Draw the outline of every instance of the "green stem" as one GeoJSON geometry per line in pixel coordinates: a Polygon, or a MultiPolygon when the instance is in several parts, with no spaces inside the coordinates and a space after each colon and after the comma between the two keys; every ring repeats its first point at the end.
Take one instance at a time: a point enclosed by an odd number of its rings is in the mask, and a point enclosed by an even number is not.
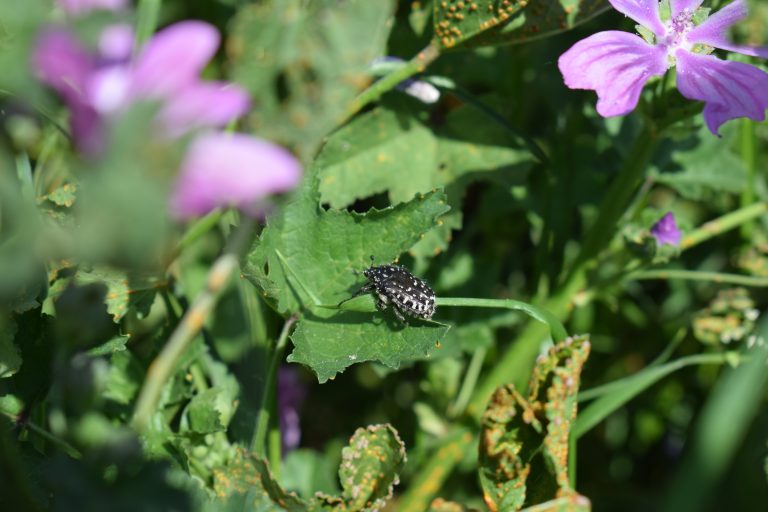
{"type": "MultiPolygon", "coordinates": [[[[58,437],[32,422],[27,420],[20,423],[21,426],[28,429],[59,448],[72,458],[77,459],[82,459],[82,454],[77,449],[64,440],[58,437]]],[[[14,414],[4,410],[0,410],[1,413],[15,423],[18,421],[18,417],[14,414]]]]}
{"type": "MultiPolygon", "coordinates": [[[[757,153],[755,129],[755,125],[753,121],[747,118],[740,119],[740,147],[741,155],[747,174],[747,184],[743,189],[741,196],[741,207],[752,205],[755,201],[755,191],[757,184],[756,180],[757,174],[757,153]]],[[[754,224],[751,222],[743,224],[741,230],[742,234],[746,240],[751,240],[751,236],[754,230],[754,224]]]]}
{"type": "Polygon", "coordinates": [[[274,417],[270,422],[270,426],[267,439],[269,465],[271,473],[276,480],[279,480],[281,476],[282,458],[282,445],[281,432],[279,426],[279,418],[274,417]]]}
{"type": "Polygon", "coordinates": [[[571,432],[573,438],[578,439],[608,416],[630,400],[664,377],[680,369],[694,365],[731,363],[739,360],[739,354],[735,352],[721,353],[697,354],[678,359],[660,366],[645,369],[633,375],[602,387],[610,387],[603,396],[593,402],[579,414],[571,432]]]}
{"type": "Polygon", "coordinates": [[[459,425],[453,428],[450,433],[446,435],[440,446],[416,475],[410,484],[407,491],[397,503],[397,509],[401,512],[422,512],[429,509],[430,504],[434,496],[451,473],[453,467],[459,463],[466,455],[467,451],[471,449],[475,438],[467,427],[459,425]]]}
{"type": "Polygon", "coordinates": [[[768,277],[763,277],[713,272],[670,269],[656,269],[654,270],[639,271],[630,274],[625,277],[626,280],[652,280],[656,279],[667,280],[678,279],[719,283],[756,287],[768,287],[768,277]]]}
{"type": "Polygon", "coordinates": [[[527,303],[510,299],[491,299],[469,298],[437,297],[436,302],[437,306],[444,307],[468,307],[491,308],[499,308],[523,311],[533,318],[549,326],[552,336],[555,341],[561,341],[569,336],[565,328],[558,318],[545,309],[537,307],[527,303]]]}
{"type": "Polygon", "coordinates": [[[487,351],[486,347],[482,347],[475,350],[466,373],[461,389],[454,403],[449,410],[448,415],[454,418],[461,415],[465,411],[478,380],[487,351]]]}
{"type": "MultiPolygon", "coordinates": [[[[630,376],[582,391],[578,393],[578,402],[584,402],[598,398],[624,385],[626,381],[624,379],[633,377],[630,376]]],[[[665,363],[684,339],[688,331],[682,328],[660,355],[646,367],[646,369],[658,367],[665,363]]]]}
{"type": "Polygon", "coordinates": [[[137,18],[134,49],[134,54],[137,54],[144,44],[154,33],[157,27],[162,0],[139,0],[137,10],[137,18]]]}
{"type": "Polygon", "coordinates": [[[768,212],[768,203],[764,202],[759,202],[739,209],[704,224],[684,237],[681,243],[681,249],[684,250],[708,240],[725,232],[735,228],[768,212]]]}
{"type": "Polygon", "coordinates": [[[239,268],[239,254],[246,246],[254,225],[253,221],[245,219],[232,235],[222,255],[214,262],[208,275],[206,287],[197,297],[172,334],[169,340],[155,360],[150,364],[145,381],[138,398],[131,423],[134,429],[140,432],[145,431],[158,407],[162,390],[177,369],[176,367],[183,354],[200,331],[233,273],[239,268]]]}
{"type": "Polygon", "coordinates": [[[570,278],[583,271],[583,267],[591,261],[608,244],[615,234],[618,222],[627,208],[643,177],[658,142],[658,136],[652,127],[647,127],[639,135],[624,161],[624,166],[607,191],[597,214],[595,222],[587,233],[579,254],[570,273],[570,278]]]}
{"type": "Polygon", "coordinates": [[[349,119],[366,106],[379,98],[385,93],[393,89],[401,82],[416,74],[424,71],[428,65],[434,61],[440,54],[440,49],[434,41],[432,41],[413,58],[402,66],[375,82],[356,97],[349,106],[344,117],[345,121],[349,119]]]}
{"type": "Polygon", "coordinates": [[[183,236],[174,249],[169,261],[173,261],[182,251],[197,241],[214,227],[215,227],[222,217],[223,213],[221,209],[216,209],[194,222],[186,231],[183,236]]]}
{"type": "Polygon", "coordinates": [[[293,325],[298,319],[295,315],[287,319],[271,354],[270,361],[263,390],[261,402],[257,414],[257,422],[251,442],[250,451],[260,455],[264,454],[266,439],[271,416],[270,409],[274,409],[275,403],[274,396],[276,387],[277,373],[288,338],[291,329],[293,325]]]}

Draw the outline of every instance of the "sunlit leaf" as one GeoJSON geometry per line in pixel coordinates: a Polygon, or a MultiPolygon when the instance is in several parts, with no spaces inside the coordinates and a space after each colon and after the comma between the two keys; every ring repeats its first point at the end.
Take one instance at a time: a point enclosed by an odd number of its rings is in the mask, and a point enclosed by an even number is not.
{"type": "Polygon", "coordinates": [[[351,0],[347,1],[321,0],[308,3],[298,0],[270,0],[242,8],[234,20],[232,34],[227,45],[234,80],[247,88],[258,102],[249,119],[256,133],[296,148],[305,159],[311,157],[323,137],[333,129],[355,95],[369,84],[368,67],[374,58],[383,55],[395,4],[388,0],[351,0]]]}
{"type": "Polygon", "coordinates": [[[533,1],[491,0],[478,0],[456,1],[434,1],[434,29],[437,40],[443,48],[452,48],[458,46],[481,46],[506,44],[534,39],[565,30],[598,14],[606,8],[606,2],[602,0],[555,0],[533,1]]]}

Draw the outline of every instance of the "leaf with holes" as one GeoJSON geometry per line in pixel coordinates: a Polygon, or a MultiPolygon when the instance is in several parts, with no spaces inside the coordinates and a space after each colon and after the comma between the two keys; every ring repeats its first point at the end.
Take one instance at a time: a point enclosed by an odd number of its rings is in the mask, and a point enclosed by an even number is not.
{"type": "Polygon", "coordinates": [[[568,440],[571,428],[576,416],[576,398],[579,386],[581,371],[589,353],[590,343],[586,335],[567,339],[551,348],[546,354],[539,357],[530,379],[528,396],[524,397],[513,385],[500,386],[494,393],[482,418],[482,429],[480,437],[480,480],[486,503],[491,509],[506,510],[518,510],[531,499],[555,499],[553,507],[572,502],[580,507],[589,506],[589,502],[570,487],[568,475],[568,440]]]}

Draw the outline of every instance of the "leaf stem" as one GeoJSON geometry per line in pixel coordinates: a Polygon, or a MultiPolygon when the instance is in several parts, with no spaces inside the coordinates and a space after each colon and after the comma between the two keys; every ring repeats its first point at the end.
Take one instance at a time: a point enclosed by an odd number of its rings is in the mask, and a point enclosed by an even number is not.
{"type": "Polygon", "coordinates": [[[131,424],[139,433],[145,431],[158,407],[162,390],[173,374],[182,355],[200,331],[233,273],[239,268],[239,254],[246,246],[255,223],[249,219],[245,219],[232,234],[223,254],[214,262],[208,275],[205,289],[197,297],[172,334],[160,353],[149,366],[144,384],[137,400],[131,424]]]}
{"type": "Polygon", "coordinates": [[[453,418],[460,416],[465,411],[478,380],[487,351],[486,347],[482,347],[475,350],[472,356],[469,366],[467,370],[459,393],[455,401],[449,409],[448,415],[453,418]]]}
{"type": "Polygon", "coordinates": [[[454,466],[458,464],[466,455],[476,438],[468,428],[458,424],[450,433],[445,436],[441,444],[417,474],[398,503],[398,509],[402,512],[421,512],[429,509],[429,505],[434,497],[450,474],[454,466]]]}
{"type": "Polygon", "coordinates": [[[4,410],[0,410],[0,412],[14,422],[23,427],[28,429],[61,449],[71,457],[75,459],[81,459],[82,455],[77,449],[64,440],[58,437],[32,422],[33,421],[26,420],[19,422],[19,418],[14,414],[4,410]]]}
{"type": "Polygon", "coordinates": [[[375,82],[369,87],[359,94],[350,104],[343,119],[348,120],[366,106],[379,98],[385,93],[393,89],[401,82],[416,74],[424,71],[428,65],[434,61],[440,54],[440,49],[434,40],[433,40],[414,57],[405,64],[375,82]]]}
{"type": "Polygon", "coordinates": [[[632,148],[626,156],[624,166],[617,177],[610,186],[598,211],[595,222],[586,235],[584,243],[571,271],[569,278],[583,271],[583,267],[588,263],[608,244],[615,234],[617,225],[641,181],[658,142],[658,135],[652,126],[647,126],[638,136],[632,148]]]}
{"type": "Polygon", "coordinates": [[[272,351],[262,395],[261,401],[257,415],[257,421],[251,442],[250,451],[260,455],[264,454],[267,435],[271,414],[270,409],[276,409],[275,391],[276,389],[277,373],[288,338],[291,329],[298,317],[294,315],[286,320],[279,336],[272,351]]]}
{"type": "MultiPolygon", "coordinates": [[[[740,200],[742,206],[752,205],[755,201],[755,192],[757,185],[757,150],[755,128],[755,123],[750,119],[744,118],[740,120],[740,150],[747,174],[747,183],[742,192],[740,200]]],[[[745,240],[751,240],[751,235],[754,230],[754,224],[750,222],[743,224],[741,230],[745,240]]]]}
{"type": "Polygon", "coordinates": [[[499,308],[523,311],[533,318],[549,326],[552,336],[555,341],[561,341],[569,336],[565,328],[558,318],[545,309],[520,301],[509,299],[456,298],[452,297],[437,297],[436,304],[441,307],[468,307],[491,308],[499,308]]]}
{"type": "Polygon", "coordinates": [[[768,277],[752,276],[714,272],[673,269],[654,269],[634,272],[626,276],[624,280],[651,280],[655,279],[668,280],[678,279],[739,285],[753,287],[768,287],[768,277]]]}
{"type": "MultiPolygon", "coordinates": [[[[613,412],[646,389],[666,376],[678,370],[692,365],[715,364],[723,364],[740,360],[740,354],[736,352],[696,354],[678,359],[660,366],[647,368],[630,376],[600,387],[602,396],[596,400],[579,414],[571,432],[572,438],[577,439],[590,430],[613,412]]],[[[579,395],[579,400],[583,400],[583,393],[579,395]]],[[[592,395],[596,394],[595,390],[589,390],[592,395]]]]}
{"type": "Polygon", "coordinates": [[[681,243],[681,249],[684,250],[708,240],[714,237],[739,226],[768,212],[768,202],[758,202],[731,212],[704,224],[684,237],[681,243]]]}
{"type": "Polygon", "coordinates": [[[172,252],[169,262],[175,260],[182,251],[198,240],[209,231],[216,226],[219,221],[222,217],[223,213],[221,209],[216,209],[203,217],[195,221],[186,231],[172,252]]]}

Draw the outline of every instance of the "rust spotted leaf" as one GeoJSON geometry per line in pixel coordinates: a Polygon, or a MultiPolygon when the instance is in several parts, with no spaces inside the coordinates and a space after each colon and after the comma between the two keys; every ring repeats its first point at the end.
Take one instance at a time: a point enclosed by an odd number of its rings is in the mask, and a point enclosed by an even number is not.
{"type": "Polygon", "coordinates": [[[576,399],[582,369],[589,353],[590,344],[586,336],[567,338],[538,358],[530,380],[528,397],[524,396],[511,385],[502,386],[495,391],[483,416],[479,447],[480,479],[486,504],[492,510],[519,510],[530,504],[531,495],[553,499],[553,510],[567,510],[561,505],[590,503],[570,488],[567,463],[570,428],[576,416],[576,399]],[[529,475],[536,488],[530,491],[529,475]]]}
{"type": "Polygon", "coordinates": [[[604,11],[608,5],[605,0],[434,0],[434,27],[435,38],[444,49],[462,46],[491,46],[521,42],[566,30],[604,11]]]}

